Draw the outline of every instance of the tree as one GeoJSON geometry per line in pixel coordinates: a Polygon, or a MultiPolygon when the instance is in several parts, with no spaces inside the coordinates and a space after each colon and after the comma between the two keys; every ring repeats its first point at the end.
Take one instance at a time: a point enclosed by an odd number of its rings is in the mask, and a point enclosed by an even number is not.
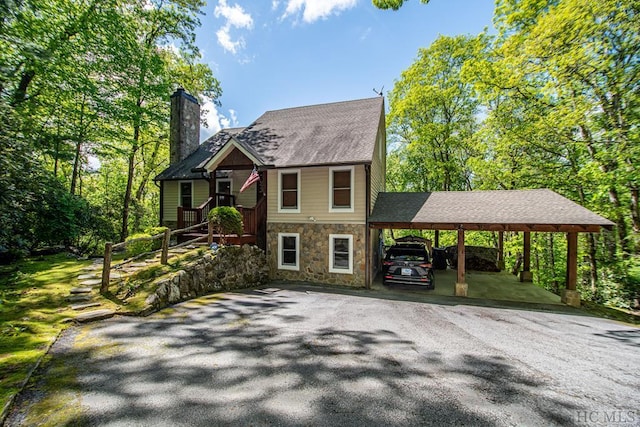
{"type": "Polygon", "coordinates": [[[93,212],[99,212],[107,224],[119,223],[121,237],[127,235],[130,227],[137,230],[156,222],[158,188],[148,185],[150,177],[166,165],[169,115],[169,96],[179,84],[202,99],[217,100],[221,88],[208,66],[203,64],[194,43],[199,11],[203,4],[200,0],[142,2],[126,0],[34,0],[29,2],[15,1],[0,3],[0,136],[0,186],[0,218],[4,222],[0,237],[0,252],[6,248],[33,247],[44,233],[32,233],[26,226],[46,201],[41,195],[56,195],[47,208],[56,223],[63,224],[78,204],[71,198],[57,200],[61,184],[72,194],[81,197],[85,195],[93,212]]]}
{"type": "MultiPolygon", "coordinates": [[[[397,10],[408,0],[371,0],[374,6],[380,9],[388,9],[397,10]]],[[[431,0],[420,0],[422,3],[427,4],[431,0]]]]}
{"type": "Polygon", "coordinates": [[[615,221],[617,240],[608,235],[585,235],[585,245],[589,260],[590,295],[597,299],[607,278],[613,275],[628,283],[624,258],[637,251],[629,229],[636,230],[638,220],[638,113],[640,37],[637,2],[607,0],[595,3],[584,0],[502,0],[497,3],[495,22],[500,33],[488,58],[467,65],[465,73],[475,81],[475,87],[487,109],[487,116],[480,136],[485,149],[481,155],[471,161],[477,185],[485,187],[518,188],[524,186],[548,186],[615,221]],[[598,261],[608,268],[598,269],[598,261]],[[624,260],[617,260],[618,252],[624,260]]]}
{"type": "Polygon", "coordinates": [[[405,71],[390,93],[390,111],[388,119],[391,138],[398,141],[398,150],[402,152],[397,159],[404,165],[404,189],[417,191],[452,190],[470,189],[472,176],[466,162],[473,152],[473,136],[478,124],[476,116],[479,112],[479,104],[473,93],[473,86],[462,79],[461,73],[463,65],[481,51],[485,43],[484,39],[460,36],[454,37],[440,36],[428,49],[420,49],[416,61],[405,71]]]}

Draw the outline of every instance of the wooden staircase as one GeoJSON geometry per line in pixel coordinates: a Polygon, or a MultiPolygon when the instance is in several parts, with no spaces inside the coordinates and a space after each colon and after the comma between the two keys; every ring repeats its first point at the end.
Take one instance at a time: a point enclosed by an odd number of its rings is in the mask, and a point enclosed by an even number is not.
{"type": "MultiPolygon", "coordinates": [[[[239,236],[236,234],[224,236],[227,244],[237,245],[250,244],[256,245],[262,249],[266,249],[266,197],[262,197],[254,208],[246,208],[242,206],[235,206],[242,215],[244,228],[243,234],[239,236]]],[[[183,228],[202,223],[206,218],[216,199],[211,196],[207,201],[197,208],[178,208],[178,228],[183,228]]],[[[183,242],[208,235],[208,228],[204,226],[191,232],[178,235],[179,242],[183,242]]],[[[221,242],[222,236],[219,234],[213,234],[213,241],[217,243],[221,242]]]]}

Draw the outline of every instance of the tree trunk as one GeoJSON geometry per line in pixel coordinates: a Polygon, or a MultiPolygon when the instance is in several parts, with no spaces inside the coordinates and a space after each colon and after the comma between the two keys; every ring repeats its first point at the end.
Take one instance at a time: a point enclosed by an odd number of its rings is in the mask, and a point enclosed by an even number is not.
{"type": "Polygon", "coordinates": [[[84,123],[85,96],[83,96],[80,113],[79,124],[79,129],[76,138],[76,142],[74,163],[71,183],[70,194],[76,194],[76,190],[80,166],[81,158],[81,149],[84,139],[84,123]]]}
{"type": "Polygon", "coordinates": [[[627,259],[629,255],[629,247],[627,227],[624,217],[622,213],[620,200],[619,198],[617,189],[615,187],[611,186],[608,191],[610,201],[614,207],[615,211],[615,216],[614,221],[616,225],[618,236],[619,243],[622,250],[623,259],[627,259]]]}
{"type": "Polygon", "coordinates": [[[640,197],[639,190],[638,188],[630,188],[631,200],[631,210],[633,230],[636,233],[640,233],[640,205],[639,201],[640,197]]]}
{"type": "Polygon", "coordinates": [[[128,235],[128,231],[129,211],[131,202],[131,198],[134,174],[135,159],[138,148],[137,143],[139,139],[139,126],[134,126],[134,143],[128,158],[128,165],[127,182],[123,205],[122,222],[121,234],[120,237],[121,241],[125,241],[128,235]]]}
{"type": "Polygon", "coordinates": [[[156,162],[162,141],[161,139],[157,138],[153,147],[150,158],[144,158],[144,152],[143,156],[145,164],[144,170],[140,178],[140,183],[135,193],[134,200],[134,230],[138,230],[142,221],[144,214],[144,199],[146,192],[147,184],[156,166],[156,162]]]}
{"type": "MultiPolygon", "coordinates": [[[[627,228],[622,211],[618,191],[614,184],[610,182],[608,190],[609,199],[613,207],[615,217],[614,219],[624,259],[628,258],[629,252],[629,243],[627,239],[627,228]]],[[[581,125],[580,129],[582,137],[587,143],[586,145],[592,161],[597,164],[599,168],[604,174],[608,181],[610,176],[617,168],[617,164],[613,163],[604,163],[600,160],[592,138],[591,133],[585,126],[581,125]]]]}
{"type": "Polygon", "coordinates": [[[74,163],[71,182],[70,191],[71,194],[76,194],[76,189],[79,171],[80,158],[81,152],[81,147],[82,143],[78,140],[76,143],[74,159],[74,163]]]}

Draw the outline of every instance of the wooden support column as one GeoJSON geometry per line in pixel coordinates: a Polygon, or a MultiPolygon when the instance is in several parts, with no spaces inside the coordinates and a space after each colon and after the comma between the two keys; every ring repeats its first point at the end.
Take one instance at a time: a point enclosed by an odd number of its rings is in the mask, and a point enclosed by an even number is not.
{"type": "Polygon", "coordinates": [[[434,233],[434,247],[438,248],[440,247],[439,236],[439,230],[435,230],[434,233]]]}
{"type": "Polygon", "coordinates": [[[468,286],[466,282],[465,259],[465,235],[464,230],[461,226],[458,230],[457,255],[458,255],[457,266],[457,279],[455,285],[455,295],[467,297],[468,286]]]}
{"type": "Polygon", "coordinates": [[[215,197],[216,199],[214,204],[217,208],[217,199],[216,195],[217,191],[217,172],[215,169],[214,171],[210,173],[209,182],[209,197],[215,197]]]}
{"type": "Polygon", "coordinates": [[[520,274],[520,282],[532,282],[532,275],[530,269],[530,260],[531,256],[530,252],[531,243],[530,232],[526,231],[523,234],[523,270],[520,274]]]}
{"type": "Polygon", "coordinates": [[[561,301],[566,304],[571,306],[580,307],[580,296],[576,289],[577,285],[577,251],[578,247],[577,238],[577,233],[573,232],[569,232],[567,235],[567,255],[566,278],[566,289],[563,290],[561,297],[561,301]]]}
{"type": "Polygon", "coordinates": [[[504,270],[505,266],[504,257],[504,232],[499,230],[498,235],[498,267],[501,271],[504,270]]]}

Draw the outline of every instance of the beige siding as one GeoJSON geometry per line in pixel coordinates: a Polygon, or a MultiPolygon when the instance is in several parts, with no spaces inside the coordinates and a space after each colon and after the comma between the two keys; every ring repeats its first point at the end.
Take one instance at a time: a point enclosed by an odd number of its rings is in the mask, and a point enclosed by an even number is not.
{"type": "Polygon", "coordinates": [[[206,180],[193,180],[193,207],[197,207],[206,201],[209,197],[209,182],[206,180]]]}
{"type": "Polygon", "coordinates": [[[301,174],[300,203],[300,213],[278,213],[278,170],[268,170],[268,222],[273,223],[279,222],[288,223],[307,223],[311,222],[322,223],[343,223],[364,224],[366,219],[365,206],[366,202],[365,198],[366,190],[364,165],[355,165],[354,170],[354,212],[330,212],[329,205],[329,167],[311,167],[299,169],[301,174]]]}
{"type": "MultiPolygon", "coordinates": [[[[179,183],[184,181],[163,181],[163,221],[177,221],[177,209],[179,202],[179,183]]],[[[209,198],[209,183],[205,180],[192,180],[192,189],[193,193],[192,197],[193,207],[197,207],[209,198]]]]}
{"type": "Polygon", "coordinates": [[[178,181],[163,181],[163,221],[177,221],[178,192],[178,181]]]}
{"type": "Polygon", "coordinates": [[[371,202],[370,209],[372,210],[379,192],[385,191],[386,186],[385,182],[386,172],[386,135],[384,117],[380,123],[380,127],[378,130],[378,134],[371,170],[371,202]]]}
{"type": "Polygon", "coordinates": [[[232,172],[232,193],[236,198],[236,204],[244,207],[251,208],[255,206],[256,202],[256,193],[258,186],[257,182],[240,194],[240,190],[251,172],[251,170],[236,170],[232,172]]]}

